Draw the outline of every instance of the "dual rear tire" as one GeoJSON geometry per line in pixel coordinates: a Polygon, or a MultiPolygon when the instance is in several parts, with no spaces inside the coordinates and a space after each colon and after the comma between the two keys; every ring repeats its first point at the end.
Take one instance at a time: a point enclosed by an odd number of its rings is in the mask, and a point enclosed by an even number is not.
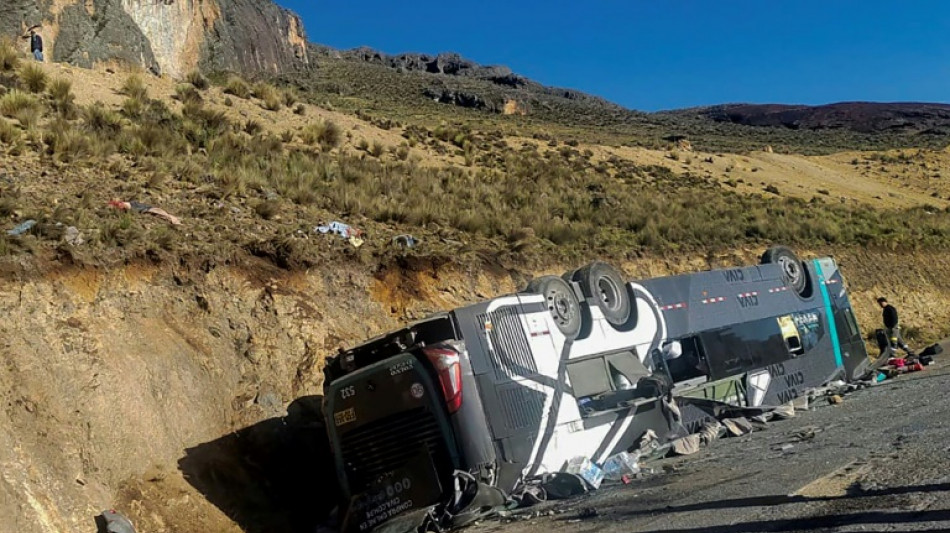
{"type": "Polygon", "coordinates": [[[566,273],[562,279],[552,275],[534,279],[529,285],[527,291],[543,295],[544,302],[561,333],[569,338],[576,338],[582,327],[583,323],[580,303],[570,282],[577,282],[585,299],[598,307],[606,320],[615,327],[629,323],[633,310],[633,303],[629,289],[620,272],[612,266],[602,262],[594,262],[578,270],[566,273]]]}

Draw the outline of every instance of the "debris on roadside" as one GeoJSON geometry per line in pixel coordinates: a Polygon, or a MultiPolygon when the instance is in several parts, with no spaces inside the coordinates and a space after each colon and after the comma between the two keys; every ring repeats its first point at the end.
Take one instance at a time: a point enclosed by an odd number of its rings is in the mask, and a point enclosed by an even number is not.
{"type": "Polygon", "coordinates": [[[408,249],[413,248],[417,245],[418,241],[410,234],[396,235],[391,241],[394,246],[406,248],[408,249]]]}
{"type": "Polygon", "coordinates": [[[149,214],[165,220],[173,225],[181,225],[181,220],[177,217],[160,208],[134,201],[129,202],[113,199],[107,204],[111,207],[121,210],[126,211],[130,210],[139,213],[149,214]]]}
{"type": "Polygon", "coordinates": [[[576,475],[582,478],[594,489],[598,489],[603,481],[605,474],[603,470],[586,457],[579,456],[569,460],[564,471],[568,473],[576,475]]]}
{"type": "Polygon", "coordinates": [[[23,222],[12,229],[7,231],[7,235],[14,236],[20,236],[24,234],[34,227],[37,223],[36,220],[31,219],[23,222]]]}
{"type": "Polygon", "coordinates": [[[610,457],[604,462],[603,467],[605,478],[612,481],[622,481],[625,477],[634,476],[640,472],[640,468],[638,462],[639,456],[639,452],[629,453],[624,451],[610,457]]]}
{"type": "Polygon", "coordinates": [[[672,446],[673,452],[677,455],[691,455],[696,453],[699,451],[701,442],[700,434],[691,434],[673,441],[672,446]]]}
{"type": "Polygon", "coordinates": [[[128,518],[114,510],[105,510],[95,517],[98,533],[135,533],[134,526],[128,518]]]}
{"type": "Polygon", "coordinates": [[[79,229],[74,226],[68,226],[65,232],[64,238],[67,243],[72,246],[77,246],[81,245],[85,242],[84,238],[80,232],[79,229]]]}
{"type": "Polygon", "coordinates": [[[828,399],[828,403],[832,405],[837,405],[843,403],[843,399],[842,396],[835,394],[836,395],[829,396],[828,399]]]}
{"type": "Polygon", "coordinates": [[[364,232],[345,223],[337,221],[333,221],[328,224],[314,227],[314,231],[323,234],[335,234],[348,241],[352,245],[357,248],[363,245],[363,241],[364,232]]]}

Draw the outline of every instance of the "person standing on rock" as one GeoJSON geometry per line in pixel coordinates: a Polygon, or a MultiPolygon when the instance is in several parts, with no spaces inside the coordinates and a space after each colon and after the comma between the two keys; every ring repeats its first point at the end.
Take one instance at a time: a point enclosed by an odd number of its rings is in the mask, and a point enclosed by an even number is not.
{"type": "Polygon", "coordinates": [[[883,310],[882,316],[889,344],[900,348],[909,356],[916,355],[908,346],[901,336],[898,313],[895,307],[889,304],[886,298],[880,297],[876,300],[883,310]]]}
{"type": "Polygon", "coordinates": [[[37,33],[35,29],[30,29],[30,48],[35,60],[40,62],[44,62],[43,49],[43,41],[41,36],[37,33]]]}

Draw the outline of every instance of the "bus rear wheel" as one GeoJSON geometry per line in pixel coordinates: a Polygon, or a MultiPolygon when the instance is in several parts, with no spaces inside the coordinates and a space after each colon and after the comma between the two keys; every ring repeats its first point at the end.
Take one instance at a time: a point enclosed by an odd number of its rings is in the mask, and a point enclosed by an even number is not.
{"type": "Polygon", "coordinates": [[[530,282],[527,289],[530,292],[542,295],[546,306],[559,331],[567,338],[574,339],[579,333],[582,325],[582,321],[579,303],[576,296],[568,283],[559,277],[555,276],[543,276],[530,282]]]}
{"type": "Polygon", "coordinates": [[[778,264],[781,268],[783,278],[788,286],[801,296],[807,298],[810,294],[810,288],[811,286],[807,270],[802,262],[792,250],[784,246],[775,246],[766,250],[759,261],[763,264],[778,264]]]}
{"type": "Polygon", "coordinates": [[[630,295],[622,276],[618,270],[604,262],[593,262],[573,273],[572,280],[578,282],[585,297],[593,299],[607,321],[614,326],[620,326],[626,324],[630,318],[632,305],[630,295]]]}

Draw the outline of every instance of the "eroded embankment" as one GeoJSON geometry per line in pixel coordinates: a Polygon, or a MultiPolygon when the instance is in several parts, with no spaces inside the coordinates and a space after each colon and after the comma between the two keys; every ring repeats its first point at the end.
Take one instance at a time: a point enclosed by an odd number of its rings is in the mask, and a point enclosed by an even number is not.
{"type": "MultiPolygon", "coordinates": [[[[0,283],[0,358],[0,389],[4,409],[0,416],[0,517],[0,532],[60,532],[90,530],[94,513],[113,506],[129,514],[143,531],[300,531],[314,515],[313,502],[331,499],[333,478],[319,458],[321,428],[313,423],[320,394],[322,358],[338,348],[394,327],[404,320],[522,287],[530,274],[497,266],[464,268],[421,260],[369,272],[352,265],[295,273],[229,268],[194,270],[135,265],[109,271],[66,269],[23,281],[7,280],[0,283]]],[[[950,269],[942,254],[883,254],[854,250],[837,253],[852,287],[856,308],[864,330],[873,330],[878,320],[872,297],[885,293],[901,308],[907,325],[918,327],[931,339],[947,332],[950,314],[950,289],[943,283],[950,269]]],[[[630,276],[638,277],[737,264],[754,259],[751,251],[728,256],[654,259],[622,265],[630,276]]]]}

